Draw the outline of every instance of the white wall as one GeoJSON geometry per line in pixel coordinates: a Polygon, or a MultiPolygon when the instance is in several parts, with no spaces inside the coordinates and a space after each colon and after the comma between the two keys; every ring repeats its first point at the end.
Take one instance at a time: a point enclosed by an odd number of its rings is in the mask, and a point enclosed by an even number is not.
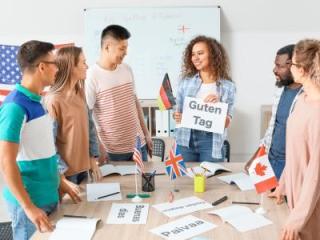
{"type": "Polygon", "coordinates": [[[31,39],[40,39],[56,43],[69,42],[74,42],[78,45],[83,45],[83,35],[84,31],[83,14],[83,8],[126,6],[187,6],[220,5],[222,14],[221,18],[222,42],[225,46],[231,61],[232,75],[238,89],[235,116],[229,134],[231,143],[232,161],[242,161],[248,158],[257,146],[260,135],[260,105],[265,104],[271,104],[275,80],[272,72],[274,57],[277,49],[287,44],[296,42],[300,39],[308,37],[320,38],[319,20],[320,16],[316,10],[320,8],[320,1],[314,0],[306,1],[302,4],[299,0],[223,0],[219,1],[201,0],[115,0],[80,0],[74,1],[58,0],[54,1],[36,0],[25,1],[21,0],[6,0],[1,2],[0,27],[0,44],[18,44],[31,39]]]}

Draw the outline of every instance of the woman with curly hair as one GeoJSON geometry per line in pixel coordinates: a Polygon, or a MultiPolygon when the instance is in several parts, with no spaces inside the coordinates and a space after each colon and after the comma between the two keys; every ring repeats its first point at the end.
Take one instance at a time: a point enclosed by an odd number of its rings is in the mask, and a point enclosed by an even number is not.
{"type": "Polygon", "coordinates": [[[280,179],[279,185],[274,192],[268,196],[276,198],[278,205],[284,201],[284,195],[286,195],[290,212],[289,216],[283,228],[280,240],[309,240],[320,239],[320,232],[319,228],[320,218],[320,117],[320,41],[316,40],[302,40],[296,44],[292,60],[291,71],[295,82],[299,83],[303,85],[303,93],[300,94],[290,115],[287,122],[286,164],[280,179]]]}
{"type": "MultiPolygon", "coordinates": [[[[212,38],[204,36],[197,36],[187,46],[184,53],[183,59],[182,80],[180,81],[177,93],[177,105],[174,117],[177,123],[181,122],[184,101],[185,97],[191,97],[200,98],[209,103],[223,102],[228,104],[228,108],[225,128],[228,128],[232,117],[236,90],[235,85],[232,81],[229,75],[229,62],[225,51],[222,45],[216,40],[212,38]]],[[[196,161],[200,162],[207,161],[216,162],[224,160],[223,143],[227,134],[226,130],[221,134],[186,128],[178,128],[176,134],[176,141],[185,161],[196,161]]]]}

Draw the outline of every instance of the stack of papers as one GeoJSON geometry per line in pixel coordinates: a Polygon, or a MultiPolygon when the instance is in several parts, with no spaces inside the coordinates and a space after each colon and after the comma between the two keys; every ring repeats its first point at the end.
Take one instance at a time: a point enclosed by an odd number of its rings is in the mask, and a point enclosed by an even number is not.
{"type": "Polygon", "coordinates": [[[229,223],[239,231],[244,232],[262,227],[267,225],[272,224],[272,222],[263,216],[255,213],[253,213],[251,209],[247,207],[235,205],[229,207],[218,209],[219,210],[210,211],[209,214],[214,214],[219,216],[224,222],[228,222],[229,223]]]}

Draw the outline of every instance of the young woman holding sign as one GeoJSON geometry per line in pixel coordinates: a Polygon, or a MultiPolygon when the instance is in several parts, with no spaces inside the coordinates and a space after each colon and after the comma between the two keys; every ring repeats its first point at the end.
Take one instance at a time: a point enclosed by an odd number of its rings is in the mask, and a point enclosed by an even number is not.
{"type": "Polygon", "coordinates": [[[235,85],[232,81],[229,75],[229,62],[225,51],[222,45],[216,40],[212,38],[204,36],[198,36],[192,40],[187,46],[184,53],[183,59],[182,80],[180,81],[177,93],[177,104],[174,116],[176,123],[180,123],[182,118],[183,106],[185,97],[193,97],[202,99],[208,103],[224,102],[228,104],[227,118],[225,124],[225,130],[223,134],[219,134],[210,132],[185,128],[178,128],[176,134],[176,140],[179,148],[185,161],[196,161],[200,162],[207,161],[216,162],[224,160],[223,143],[226,138],[227,133],[226,129],[229,125],[232,117],[236,90],[235,85]]]}
{"type": "Polygon", "coordinates": [[[320,88],[320,41],[316,40],[304,40],[297,43],[295,47],[291,65],[291,71],[295,82],[299,83],[303,85],[303,91],[298,98],[292,112],[289,116],[287,123],[286,162],[285,167],[281,176],[279,185],[274,192],[268,196],[277,198],[277,203],[282,203],[284,200],[283,196],[286,195],[290,212],[289,216],[283,228],[280,240],[307,240],[320,239],[319,223],[320,221],[320,196],[319,192],[320,186],[320,88]]]}

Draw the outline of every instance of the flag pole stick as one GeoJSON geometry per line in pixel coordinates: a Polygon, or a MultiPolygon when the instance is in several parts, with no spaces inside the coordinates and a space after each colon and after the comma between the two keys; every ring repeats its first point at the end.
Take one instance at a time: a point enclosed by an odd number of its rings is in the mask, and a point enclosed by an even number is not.
{"type": "Polygon", "coordinates": [[[174,186],[174,192],[179,192],[179,189],[177,189],[176,184],[176,179],[173,180],[173,186],[174,184],[173,188],[174,186]]]}
{"type": "Polygon", "coordinates": [[[263,207],[264,197],[265,193],[261,193],[260,198],[260,207],[255,210],[255,212],[262,215],[266,213],[266,211],[263,207]]]}
{"type": "Polygon", "coordinates": [[[141,202],[142,200],[143,199],[139,196],[138,191],[137,174],[138,176],[137,166],[137,162],[136,164],[136,168],[135,179],[135,183],[136,193],[134,197],[132,198],[132,202],[141,202]]]}

